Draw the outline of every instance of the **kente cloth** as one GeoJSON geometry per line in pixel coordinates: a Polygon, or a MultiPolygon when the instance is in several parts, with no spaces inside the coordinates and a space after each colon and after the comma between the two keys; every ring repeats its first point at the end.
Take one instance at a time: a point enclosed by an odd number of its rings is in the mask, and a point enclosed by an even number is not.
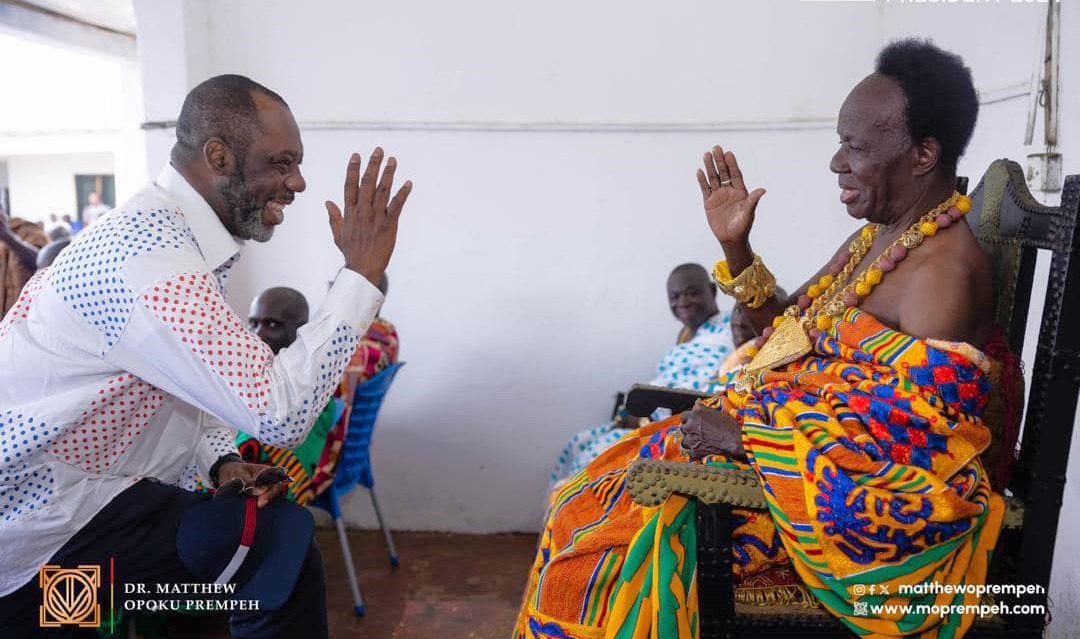
{"type": "Polygon", "coordinates": [[[381,317],[376,317],[363,337],[347,367],[341,383],[334,395],[343,403],[344,410],[338,419],[335,427],[330,431],[312,480],[315,495],[322,494],[334,481],[334,475],[347,432],[356,387],[399,360],[399,340],[395,325],[381,317]]]}
{"type": "MultiPolygon", "coordinates": [[[[679,420],[677,416],[633,429],[551,494],[548,515],[534,564],[530,571],[528,589],[514,634],[515,638],[562,637],[569,639],[602,638],[618,592],[624,597],[650,579],[640,572],[634,582],[622,585],[620,575],[631,575],[628,565],[643,566],[650,558],[649,548],[639,546],[635,553],[629,546],[637,534],[670,537],[676,529],[677,549],[668,558],[681,568],[686,585],[691,583],[696,561],[695,529],[679,519],[675,527],[657,514],[666,507],[669,514],[678,514],[666,503],[661,509],[640,507],[632,502],[625,486],[625,468],[637,458],[688,461],[680,449],[679,420]]],[[[735,531],[735,561],[733,567],[737,580],[789,561],[770,518],[763,512],[735,510],[740,522],[735,531]]],[[[748,468],[747,464],[711,458],[706,461],[734,468],[748,468]]],[[[696,605],[696,595],[687,600],[696,605]]],[[[683,512],[682,518],[693,516],[683,512]]]]}
{"type": "MultiPolygon", "coordinates": [[[[748,462],[761,480],[776,538],[758,536],[761,545],[740,543],[743,511],[735,508],[735,572],[737,588],[751,572],[740,564],[740,550],[773,551],[766,539],[779,539],[779,551],[816,599],[859,637],[961,637],[974,621],[978,596],[958,587],[985,583],[989,557],[999,534],[1004,507],[1001,497],[992,491],[978,456],[991,439],[981,417],[990,393],[987,357],[970,345],[918,339],[887,328],[867,313],[850,308],[831,330],[815,338],[813,353],[779,371],[758,374],[749,395],[727,390],[712,402],[741,422],[748,462]]],[[[552,502],[514,637],[619,638],[630,637],[691,638],[698,637],[694,503],[676,495],[654,510],[633,505],[626,494],[624,463],[630,455],[619,444],[572,479],[552,502]]],[[[660,423],[637,452],[640,457],[680,459],[678,428],[660,423]]],[[[734,464],[714,456],[703,463],[734,464]]]]}
{"type": "Polygon", "coordinates": [[[304,441],[295,449],[291,450],[261,443],[242,432],[237,437],[236,444],[245,461],[283,466],[293,480],[289,486],[288,497],[303,505],[308,504],[332,484],[336,467],[347,431],[349,416],[356,387],[398,360],[399,340],[393,324],[377,316],[363,337],[346,368],[341,384],[304,441]]]}
{"type": "MultiPolygon", "coordinates": [[[[0,240],[0,317],[1,319],[19,298],[23,288],[35,272],[31,269],[26,269],[16,254],[8,246],[4,241],[0,240]]],[[[40,249],[50,242],[45,233],[36,225],[21,218],[15,217],[10,219],[9,226],[11,234],[33,247],[40,249]]]]}
{"type": "Polygon", "coordinates": [[[288,449],[262,443],[245,433],[238,433],[236,440],[236,445],[245,462],[278,466],[285,468],[292,480],[288,487],[287,497],[301,505],[305,505],[313,501],[317,494],[313,480],[331,432],[336,426],[345,409],[340,399],[332,398],[318,417],[305,440],[295,449],[288,449]]]}
{"type": "MultiPolygon", "coordinates": [[[[647,383],[651,385],[690,390],[703,390],[713,383],[734,350],[730,326],[730,312],[720,312],[708,319],[691,335],[686,328],[681,331],[676,344],[659,362],[655,377],[647,383]]],[[[614,421],[610,421],[575,433],[563,449],[552,472],[549,484],[549,493],[561,481],[577,473],[604,450],[627,434],[628,430],[614,421]]],[[[668,416],[664,414],[654,416],[661,418],[668,416]]]]}

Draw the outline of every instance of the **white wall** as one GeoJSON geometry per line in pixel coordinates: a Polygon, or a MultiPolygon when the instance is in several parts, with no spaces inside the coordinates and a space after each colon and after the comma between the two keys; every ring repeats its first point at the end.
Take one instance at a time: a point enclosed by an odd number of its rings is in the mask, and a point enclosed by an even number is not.
{"type": "MultiPolygon", "coordinates": [[[[975,139],[960,171],[976,178],[994,157],[1021,157],[1026,100],[1013,97],[1028,81],[1046,5],[977,5],[690,1],[668,5],[617,2],[520,4],[411,2],[388,5],[323,1],[305,4],[245,1],[137,2],[147,120],[174,120],[184,93],[196,82],[217,72],[247,73],[287,98],[303,128],[308,192],[297,199],[272,244],[251,247],[233,283],[232,301],[243,310],[252,294],[275,283],[297,286],[316,302],[339,263],[325,226],[322,200],[337,197],[347,154],[381,144],[401,159],[399,175],[415,182],[391,271],[391,294],[383,313],[398,325],[408,363],[385,406],[374,445],[381,500],[393,527],[485,532],[536,529],[549,466],[570,432],[605,419],[614,392],[646,377],[677,331],[661,296],[671,266],[691,259],[708,265],[720,255],[704,224],[693,173],[705,148],[718,141],[739,153],[749,183],[767,187],[753,241],[786,286],[797,286],[852,228],[837,202],[836,184],[826,165],[835,145],[834,114],[852,84],[871,70],[874,54],[887,39],[906,34],[930,35],[968,60],[985,101],[975,139]]],[[[1062,121],[1066,172],[1080,173],[1080,145],[1066,121],[1078,115],[1073,97],[1062,121]]],[[[164,129],[147,136],[148,164],[154,172],[165,159],[172,133],[164,129]]],[[[367,498],[357,492],[346,503],[351,524],[374,525],[367,498]]],[[[1060,590],[1080,576],[1075,551],[1054,576],[1060,590]]],[[[1075,7],[1064,6],[1063,43],[1080,35],[1075,7]]],[[[1074,513],[1080,497],[1073,484],[1069,494],[1074,513]]],[[[1065,62],[1074,91],[1080,80],[1065,62]]]]}
{"type": "MultiPolygon", "coordinates": [[[[299,15],[291,3],[189,3],[137,3],[142,61],[157,61],[143,77],[147,120],[174,120],[184,93],[196,79],[227,71],[249,74],[286,96],[304,130],[309,191],[298,199],[274,243],[251,248],[232,286],[233,300],[240,309],[262,287],[282,283],[296,286],[317,301],[338,264],[326,227],[321,201],[338,196],[347,154],[381,144],[401,158],[400,175],[416,182],[391,270],[391,295],[384,312],[400,329],[407,366],[390,396],[376,438],[376,469],[389,520],[396,527],[484,531],[536,529],[549,468],[570,433],[607,418],[615,392],[649,376],[679,328],[666,308],[662,286],[671,267],[688,259],[710,264],[719,254],[704,225],[694,172],[706,147],[719,140],[740,151],[747,176],[768,188],[755,241],[784,282],[795,286],[851,228],[836,204],[835,181],[828,172],[836,110],[848,88],[869,70],[878,30],[850,30],[841,18],[854,15],[876,26],[877,8],[786,3],[689,3],[675,13],[611,2],[588,5],[567,2],[511,9],[478,2],[414,4],[390,8],[350,3],[314,3],[299,15]],[[740,23],[768,26],[773,39],[792,43],[774,56],[747,55],[764,45],[754,29],[735,29],[726,55],[715,42],[716,28],[738,11],[740,23]],[[862,63],[808,76],[801,59],[845,59],[852,49],[866,52],[862,63]],[[289,47],[265,47],[265,33],[288,34],[289,47]],[[791,235],[806,239],[810,250],[786,251],[791,235]],[[327,25],[349,25],[347,33],[330,37],[327,25]]],[[[172,133],[147,135],[152,166],[164,161],[172,133]]],[[[348,502],[352,523],[371,525],[366,499],[360,494],[348,502]]]]}
{"type": "Polygon", "coordinates": [[[44,221],[50,213],[76,215],[76,210],[75,174],[112,174],[114,170],[113,155],[105,153],[87,154],[53,155],[26,155],[7,158],[12,214],[34,221],[44,221]]]}
{"type": "Polygon", "coordinates": [[[146,179],[144,143],[139,125],[142,120],[142,91],[137,63],[113,57],[93,55],[64,46],[62,42],[44,41],[38,37],[12,30],[0,32],[0,58],[3,62],[3,90],[5,99],[0,100],[0,158],[13,158],[10,162],[24,166],[18,177],[11,178],[13,204],[33,216],[45,217],[50,211],[73,213],[75,209],[73,173],[115,173],[117,198],[126,198],[142,186],[146,179]]]}

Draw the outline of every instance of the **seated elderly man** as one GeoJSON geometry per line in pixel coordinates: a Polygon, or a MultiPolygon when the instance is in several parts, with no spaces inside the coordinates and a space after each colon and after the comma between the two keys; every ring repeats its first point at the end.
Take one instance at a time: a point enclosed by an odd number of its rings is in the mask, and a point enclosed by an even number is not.
{"type": "Polygon", "coordinates": [[[978,103],[970,72],[959,57],[918,39],[889,44],[878,57],[875,71],[855,86],[841,107],[837,128],[839,144],[829,167],[838,176],[839,198],[851,217],[865,222],[796,293],[797,304],[786,306],[774,293],[775,280],[748,240],[763,189],[749,190],[733,153],[714,146],[698,175],[708,224],[725,256],[713,273],[721,289],[736,299],[766,341],[737,380],[687,415],[653,424],[620,441],[579,473],[556,496],[541,537],[514,637],[696,637],[697,610],[694,503],[676,495],[654,510],[634,505],[624,487],[626,465],[638,458],[671,459],[754,469],[765,489],[768,511],[734,510],[734,573],[738,583],[772,566],[790,565],[815,599],[859,636],[959,637],[975,620],[971,608],[951,607],[944,616],[920,614],[913,604],[976,604],[976,594],[906,595],[903,586],[933,581],[945,586],[985,583],[988,558],[998,537],[1004,508],[1002,498],[993,492],[979,457],[991,440],[982,416],[990,394],[988,345],[993,331],[991,265],[963,218],[972,202],[954,191],[956,165],[974,129],[978,103]],[[862,614],[869,603],[910,607],[900,613],[862,614]]]}
{"type": "MultiPolygon", "coordinates": [[[[656,376],[647,384],[672,388],[705,391],[713,384],[724,362],[730,358],[735,348],[731,328],[731,314],[719,311],[716,301],[717,290],[705,268],[697,264],[689,263],[677,266],[670,274],[667,281],[667,299],[672,313],[682,324],[676,343],[661,360],[656,369],[656,376]]],[[[626,434],[625,428],[629,418],[621,409],[618,419],[574,434],[559,457],[551,477],[551,488],[578,472],[604,450],[626,434]]],[[[753,337],[752,333],[739,336],[746,342],[753,337]]]]}
{"type": "MultiPolygon", "coordinates": [[[[236,442],[241,455],[247,462],[283,466],[293,481],[288,485],[288,497],[305,506],[330,486],[347,428],[354,388],[397,360],[398,340],[393,324],[377,316],[361,340],[347,367],[338,391],[321,413],[304,441],[297,447],[290,449],[263,443],[246,433],[238,434],[236,442]]],[[[295,342],[298,329],[308,322],[309,307],[303,294],[291,288],[275,287],[263,291],[252,301],[248,320],[250,329],[277,354],[295,342]]],[[[384,297],[388,289],[388,279],[384,273],[378,285],[384,297]]]]}

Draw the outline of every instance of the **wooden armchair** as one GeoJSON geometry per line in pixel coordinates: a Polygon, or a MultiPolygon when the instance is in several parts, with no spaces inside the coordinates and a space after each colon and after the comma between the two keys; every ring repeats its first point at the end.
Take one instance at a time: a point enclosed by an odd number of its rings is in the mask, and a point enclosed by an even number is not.
{"type": "MultiPolygon", "coordinates": [[[[1080,272],[1080,242],[1077,225],[1080,206],[1080,175],[1067,176],[1060,207],[1045,207],[1034,199],[1027,188],[1022,169],[1013,161],[999,160],[992,163],[972,195],[973,208],[967,219],[996,265],[996,322],[1006,333],[1011,353],[1022,353],[1029,310],[1037,250],[1049,251],[1052,259],[1018,460],[1013,467],[1004,526],[990,568],[990,579],[998,584],[1043,585],[1044,593],[998,598],[1003,603],[1047,606],[1053,556],[1080,383],[1080,272]]],[[[732,507],[765,508],[765,500],[753,471],[732,471],[690,464],[638,459],[630,468],[627,481],[634,501],[643,505],[657,505],[674,491],[697,499],[698,588],[701,637],[827,637],[852,636],[845,626],[822,609],[745,606],[736,603],[732,575],[732,507]]],[[[1041,637],[1048,619],[1040,615],[1010,615],[977,619],[967,637],[1041,637]]],[[[659,406],[677,412],[688,410],[700,394],[637,385],[629,390],[627,405],[631,415],[646,416],[659,406]]]]}

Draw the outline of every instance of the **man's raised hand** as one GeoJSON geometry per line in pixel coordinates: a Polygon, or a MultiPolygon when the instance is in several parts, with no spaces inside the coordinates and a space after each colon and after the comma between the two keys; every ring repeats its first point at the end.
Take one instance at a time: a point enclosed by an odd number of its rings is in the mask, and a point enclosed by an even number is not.
{"type": "Polygon", "coordinates": [[[745,245],[748,240],[756,207],[765,190],[760,188],[748,193],[743,177],[733,153],[724,151],[720,146],[715,146],[703,156],[704,170],[697,170],[697,178],[702,192],[707,219],[711,230],[722,245],[745,245]]]}
{"type": "Polygon", "coordinates": [[[361,177],[360,172],[361,159],[358,153],[352,154],[346,170],[344,186],[344,211],[331,201],[325,202],[335,243],[344,256],[346,267],[360,274],[377,286],[394,250],[400,215],[413,185],[407,180],[390,199],[390,194],[397,162],[393,156],[389,158],[380,178],[379,173],[383,158],[383,150],[376,146],[361,177]]]}

